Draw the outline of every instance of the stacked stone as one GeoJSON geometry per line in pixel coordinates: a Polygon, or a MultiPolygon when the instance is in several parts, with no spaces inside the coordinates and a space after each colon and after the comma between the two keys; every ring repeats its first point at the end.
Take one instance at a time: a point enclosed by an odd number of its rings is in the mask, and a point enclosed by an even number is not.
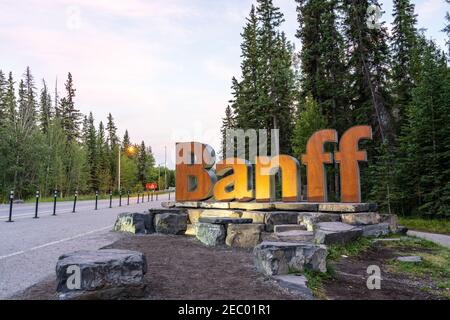
{"type": "MultiPolygon", "coordinates": [[[[397,217],[393,215],[381,214],[377,213],[377,206],[369,203],[283,203],[229,202],[225,203],[219,202],[167,202],[162,204],[168,208],[184,208],[188,216],[187,234],[196,236],[196,227],[200,218],[217,217],[252,219],[252,226],[234,226],[234,224],[224,224],[235,234],[239,228],[242,238],[246,232],[256,234],[257,230],[261,230],[260,241],[266,240],[275,241],[307,241],[327,244],[338,243],[345,244],[361,236],[370,237],[376,237],[397,232],[397,217]]],[[[224,241],[230,245],[241,246],[239,241],[224,241]]],[[[214,228],[220,227],[210,227],[211,231],[214,228]]],[[[247,247],[252,246],[247,243],[247,247]]]]}

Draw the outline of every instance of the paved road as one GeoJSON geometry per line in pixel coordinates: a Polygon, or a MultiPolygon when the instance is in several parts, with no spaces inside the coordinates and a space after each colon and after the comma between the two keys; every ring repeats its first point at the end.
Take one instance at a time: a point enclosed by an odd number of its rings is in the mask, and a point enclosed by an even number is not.
{"type": "Polygon", "coordinates": [[[412,236],[414,236],[426,239],[439,244],[446,247],[450,248],[450,236],[446,235],[423,232],[422,232],[410,230],[411,231],[408,231],[407,235],[412,236]]]}
{"type": "MultiPolygon", "coordinates": [[[[33,217],[35,213],[35,203],[25,203],[23,204],[13,204],[12,216],[14,220],[33,217]]],[[[56,207],[56,214],[61,213],[68,213],[73,211],[73,201],[58,201],[56,207]]],[[[41,202],[38,207],[38,216],[52,215],[53,211],[53,202],[41,202]]],[[[90,210],[95,208],[95,200],[86,200],[82,201],[77,201],[76,206],[76,212],[81,211],[90,210]]],[[[9,204],[0,204],[0,221],[8,219],[9,211],[9,204]]],[[[109,208],[109,199],[102,200],[98,200],[98,209],[105,208],[109,208]]],[[[119,206],[119,198],[113,198],[112,203],[113,208],[119,206]]],[[[130,204],[137,204],[137,197],[130,197],[130,204]]],[[[126,196],[122,198],[122,206],[125,206],[127,202],[126,196]]],[[[147,202],[148,198],[146,194],[144,197],[144,202],[147,202]]],[[[173,198],[173,193],[171,195],[173,198]]]]}
{"type": "Polygon", "coordinates": [[[1,208],[0,231],[0,299],[5,298],[34,284],[54,273],[57,259],[61,254],[76,250],[91,249],[97,249],[113,242],[118,239],[121,235],[110,232],[118,213],[130,211],[142,212],[151,207],[159,207],[161,201],[167,200],[168,195],[160,195],[159,201],[147,202],[137,204],[137,198],[130,202],[130,206],[115,207],[109,208],[109,200],[99,201],[99,210],[93,210],[92,201],[80,201],[76,214],[72,213],[71,204],[60,203],[57,212],[57,216],[52,216],[48,208],[51,204],[42,204],[42,215],[40,212],[40,219],[32,219],[34,212],[34,206],[29,204],[16,205],[18,214],[13,215],[14,223],[7,223],[4,217],[4,207],[1,208]]]}

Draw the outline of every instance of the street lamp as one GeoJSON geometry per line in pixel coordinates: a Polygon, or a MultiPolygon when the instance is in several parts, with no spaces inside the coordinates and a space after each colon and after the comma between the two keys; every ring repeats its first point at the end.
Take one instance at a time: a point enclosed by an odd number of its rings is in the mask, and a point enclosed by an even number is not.
{"type": "MultiPolygon", "coordinates": [[[[118,178],[117,176],[118,184],[118,190],[120,193],[121,187],[121,148],[119,145],[118,152],[118,178]]],[[[135,147],[130,145],[124,150],[130,155],[134,155],[136,151],[136,149],[135,147]]]]}

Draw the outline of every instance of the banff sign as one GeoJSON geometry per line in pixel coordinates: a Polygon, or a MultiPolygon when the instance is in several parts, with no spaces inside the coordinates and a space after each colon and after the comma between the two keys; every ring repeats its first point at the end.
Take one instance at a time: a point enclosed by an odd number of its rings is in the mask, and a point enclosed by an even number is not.
{"type": "MultiPolygon", "coordinates": [[[[297,202],[301,200],[300,164],[298,159],[288,155],[278,155],[270,156],[256,155],[248,159],[254,159],[253,165],[242,157],[228,157],[216,163],[216,153],[209,145],[197,142],[182,142],[176,144],[176,201],[201,201],[213,198],[217,201],[238,201],[245,202],[255,200],[259,202],[268,202],[275,201],[275,175],[281,171],[281,193],[283,202],[297,202]]],[[[346,131],[339,140],[339,150],[333,154],[325,151],[323,146],[327,143],[338,143],[338,135],[336,130],[326,129],[315,132],[308,140],[306,148],[306,153],[301,156],[301,162],[306,166],[307,186],[307,202],[327,202],[327,196],[325,164],[333,164],[333,155],[335,162],[340,165],[341,202],[361,202],[359,161],[367,161],[367,153],[363,150],[359,150],[358,145],[362,139],[372,139],[372,130],[370,126],[354,126],[346,131]]],[[[249,147],[256,144],[249,141],[249,147]]]]}

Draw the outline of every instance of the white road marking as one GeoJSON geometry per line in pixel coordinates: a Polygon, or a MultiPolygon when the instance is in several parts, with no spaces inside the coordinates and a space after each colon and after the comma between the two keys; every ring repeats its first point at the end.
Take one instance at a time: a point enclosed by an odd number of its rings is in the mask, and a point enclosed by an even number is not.
{"type": "Polygon", "coordinates": [[[113,227],[113,225],[109,226],[83,233],[70,237],[47,243],[34,247],[31,248],[27,250],[15,252],[7,255],[1,256],[0,255],[0,260],[1,260],[14,256],[22,254],[40,249],[46,247],[64,242],[76,239],[90,234],[102,231],[109,229],[113,227]]]}

